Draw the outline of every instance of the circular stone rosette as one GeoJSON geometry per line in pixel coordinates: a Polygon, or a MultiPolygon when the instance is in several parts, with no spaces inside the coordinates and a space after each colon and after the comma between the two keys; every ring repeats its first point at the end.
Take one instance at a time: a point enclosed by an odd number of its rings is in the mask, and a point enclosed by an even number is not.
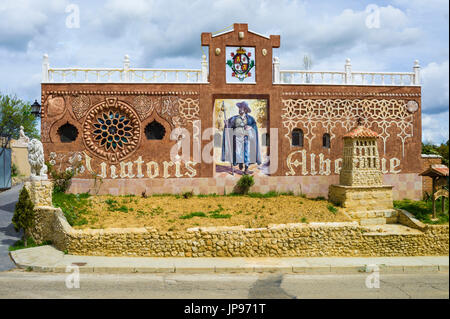
{"type": "Polygon", "coordinates": [[[113,105],[106,102],[101,103],[93,107],[89,112],[83,125],[83,130],[84,142],[88,150],[100,157],[111,162],[116,162],[121,160],[135,151],[139,143],[140,137],[140,123],[137,114],[127,105],[119,101],[113,105]]]}

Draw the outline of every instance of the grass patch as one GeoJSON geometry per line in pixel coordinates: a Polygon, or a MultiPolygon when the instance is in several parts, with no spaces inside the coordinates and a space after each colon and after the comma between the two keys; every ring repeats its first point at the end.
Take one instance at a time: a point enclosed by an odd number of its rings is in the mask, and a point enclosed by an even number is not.
{"type": "Polygon", "coordinates": [[[14,243],[14,244],[10,246],[8,250],[10,251],[14,251],[27,248],[37,247],[46,245],[50,245],[53,243],[50,241],[45,241],[40,244],[36,244],[33,238],[29,237],[27,240],[27,245],[25,248],[24,242],[23,240],[19,240],[14,243]]]}
{"type": "Polygon", "coordinates": [[[311,222],[328,222],[349,221],[348,217],[339,211],[331,214],[327,205],[331,204],[325,200],[311,200],[288,192],[282,193],[272,191],[263,194],[259,193],[251,193],[244,195],[235,194],[219,195],[215,194],[197,195],[184,193],[167,195],[161,194],[125,198],[122,196],[100,195],[89,198],[93,206],[90,210],[89,215],[84,215],[88,220],[88,224],[75,227],[79,229],[92,228],[96,229],[107,228],[152,227],[162,231],[170,229],[185,229],[197,226],[204,227],[212,227],[246,225],[251,228],[258,227],[265,227],[270,224],[277,224],[298,223],[304,218],[311,222]]]}
{"type": "Polygon", "coordinates": [[[222,219],[231,218],[232,214],[224,214],[220,213],[225,209],[219,204],[218,208],[216,210],[208,211],[207,213],[201,212],[194,212],[178,217],[181,219],[190,219],[194,217],[206,217],[216,219],[222,219]]]}
{"type": "Polygon", "coordinates": [[[90,199],[90,194],[86,193],[76,194],[67,194],[60,192],[53,192],[52,198],[53,206],[61,208],[68,222],[72,226],[79,226],[84,225],[88,223],[87,219],[83,215],[89,213],[89,210],[92,206],[90,199]]]}
{"type": "Polygon", "coordinates": [[[446,213],[443,214],[441,211],[441,202],[442,198],[440,198],[435,202],[436,208],[436,215],[438,219],[435,221],[431,220],[432,216],[432,200],[426,201],[422,200],[420,201],[416,201],[405,199],[398,201],[394,201],[394,208],[404,209],[414,215],[414,217],[424,223],[431,224],[447,224],[449,221],[448,208],[449,210],[448,200],[445,201],[445,209],[446,213]]]}
{"type": "Polygon", "coordinates": [[[206,217],[206,214],[203,212],[194,212],[178,217],[181,219],[190,219],[194,217],[206,217]]]}
{"type": "Polygon", "coordinates": [[[327,204],[327,208],[331,213],[336,214],[338,210],[338,209],[331,204],[329,204],[328,206],[327,204]]]}

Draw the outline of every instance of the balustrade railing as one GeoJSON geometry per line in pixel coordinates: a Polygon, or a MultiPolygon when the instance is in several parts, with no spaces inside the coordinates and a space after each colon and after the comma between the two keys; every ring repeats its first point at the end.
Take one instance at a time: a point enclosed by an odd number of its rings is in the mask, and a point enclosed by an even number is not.
{"type": "MultiPolygon", "coordinates": [[[[208,63],[205,55],[202,56],[201,69],[162,69],[130,68],[130,61],[128,55],[124,57],[123,68],[51,68],[48,60],[48,56],[44,54],[43,64],[42,83],[107,83],[111,82],[118,83],[208,83],[208,63]]],[[[329,85],[378,85],[413,86],[420,85],[420,66],[418,60],[414,61],[413,72],[372,72],[352,71],[352,67],[349,59],[346,60],[344,71],[323,71],[301,70],[280,70],[280,65],[278,57],[274,57],[273,64],[273,84],[308,85],[320,84],[329,85]]]]}
{"type": "Polygon", "coordinates": [[[350,59],[346,60],[344,71],[322,71],[300,70],[280,70],[279,58],[275,57],[273,63],[273,84],[289,84],[298,85],[319,84],[342,85],[384,85],[407,86],[420,85],[420,66],[418,60],[414,61],[413,72],[372,72],[352,71],[350,59]]]}
{"type": "Polygon", "coordinates": [[[118,83],[122,82],[127,83],[207,83],[208,79],[208,64],[206,60],[206,56],[202,56],[201,69],[158,69],[136,68],[130,68],[130,62],[128,56],[125,56],[123,68],[50,68],[48,60],[48,56],[44,54],[42,83],[101,83],[118,83]]]}

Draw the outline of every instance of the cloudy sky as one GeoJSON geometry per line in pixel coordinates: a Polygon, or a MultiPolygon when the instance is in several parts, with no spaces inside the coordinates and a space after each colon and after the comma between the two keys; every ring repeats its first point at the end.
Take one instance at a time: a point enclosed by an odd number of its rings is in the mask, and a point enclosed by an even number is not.
{"type": "Polygon", "coordinates": [[[124,55],[128,53],[133,67],[164,68],[200,68],[201,51],[200,32],[216,32],[235,23],[248,23],[251,30],[264,34],[281,34],[281,46],[275,53],[280,57],[281,69],[302,69],[303,55],[311,55],[314,70],[343,70],[346,57],[351,58],[353,70],[411,72],[414,60],[419,59],[422,70],[423,141],[444,142],[448,139],[449,131],[448,117],[449,113],[449,8],[447,0],[343,1],[279,1],[191,0],[187,1],[157,0],[117,0],[95,1],[35,0],[0,0],[0,93],[17,94],[20,98],[30,101],[40,98],[40,89],[42,54],[48,53],[52,67],[121,67],[124,55]],[[73,11],[74,4],[79,10],[79,28],[69,28],[73,11]],[[379,23],[367,28],[368,15],[372,14],[379,11],[379,23]]]}

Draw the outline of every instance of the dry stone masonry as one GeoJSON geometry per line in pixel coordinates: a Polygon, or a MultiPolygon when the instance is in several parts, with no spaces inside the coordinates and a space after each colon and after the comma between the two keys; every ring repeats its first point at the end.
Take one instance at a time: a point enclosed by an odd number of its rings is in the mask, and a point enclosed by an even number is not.
{"type": "Polygon", "coordinates": [[[59,208],[41,208],[36,211],[37,225],[32,231],[33,237],[39,241],[50,240],[56,248],[77,255],[113,256],[180,257],[295,257],[346,256],[408,256],[447,255],[449,247],[449,225],[422,225],[401,211],[399,221],[418,228],[404,233],[380,233],[360,225],[356,222],[336,223],[323,223],[272,225],[268,227],[249,229],[242,226],[226,227],[194,228],[178,232],[162,232],[150,227],[143,228],[97,229],[76,230],[69,225],[59,208]]]}

